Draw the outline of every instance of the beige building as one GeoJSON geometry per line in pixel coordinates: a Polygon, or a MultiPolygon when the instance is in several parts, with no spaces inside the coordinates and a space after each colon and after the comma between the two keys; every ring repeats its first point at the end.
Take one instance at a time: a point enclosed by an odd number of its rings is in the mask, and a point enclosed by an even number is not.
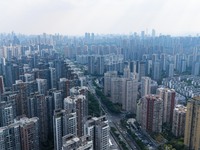
{"type": "Polygon", "coordinates": [[[141,97],[145,96],[149,94],[151,94],[151,87],[150,89],[151,82],[151,78],[149,77],[145,77],[147,76],[141,78],[141,97]]]}
{"type": "Polygon", "coordinates": [[[155,132],[159,133],[162,132],[162,124],[163,100],[157,95],[147,95],[143,97],[139,100],[138,106],[139,106],[137,110],[137,118],[140,123],[141,123],[141,127],[145,130],[149,132],[155,132]]]}
{"type": "Polygon", "coordinates": [[[184,135],[185,125],[186,114],[187,108],[185,106],[181,105],[176,105],[174,109],[173,117],[172,128],[172,133],[177,137],[183,136],[184,135]]]}
{"type": "Polygon", "coordinates": [[[130,112],[134,113],[135,115],[136,111],[137,103],[138,85],[138,81],[133,79],[126,79],[125,92],[125,98],[122,102],[122,108],[127,111],[130,112]]]}
{"type": "Polygon", "coordinates": [[[184,140],[184,144],[189,147],[188,148],[188,149],[193,150],[199,150],[200,148],[200,97],[197,97],[190,99],[187,104],[186,122],[185,127],[184,140]]]}
{"type": "Polygon", "coordinates": [[[111,71],[104,73],[104,93],[107,97],[108,96],[111,94],[111,79],[115,77],[117,77],[117,71],[111,71]]]}
{"type": "Polygon", "coordinates": [[[126,87],[125,89],[126,85],[126,78],[114,77],[116,78],[112,78],[111,81],[111,101],[114,103],[118,103],[122,104],[122,101],[125,100],[125,95],[126,87]]]}
{"type": "Polygon", "coordinates": [[[175,105],[175,90],[166,88],[158,88],[156,94],[157,92],[157,95],[161,96],[159,97],[163,99],[163,123],[167,123],[172,124],[173,118],[173,113],[175,105]]]}

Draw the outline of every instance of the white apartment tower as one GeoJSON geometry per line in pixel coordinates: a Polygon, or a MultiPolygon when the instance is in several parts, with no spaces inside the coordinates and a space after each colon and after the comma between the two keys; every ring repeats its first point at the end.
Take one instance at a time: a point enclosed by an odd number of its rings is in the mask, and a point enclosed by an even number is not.
{"type": "Polygon", "coordinates": [[[151,78],[149,77],[142,77],[141,80],[141,97],[145,96],[149,94],[151,94],[151,78]]]}

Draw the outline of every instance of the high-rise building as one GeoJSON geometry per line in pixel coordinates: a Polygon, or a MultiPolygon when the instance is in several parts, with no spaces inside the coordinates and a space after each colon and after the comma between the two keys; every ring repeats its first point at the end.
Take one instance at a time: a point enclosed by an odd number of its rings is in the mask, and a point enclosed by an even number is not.
{"type": "Polygon", "coordinates": [[[70,90],[74,85],[75,87],[74,81],[73,80],[69,80],[65,78],[60,78],[59,82],[58,83],[58,89],[62,91],[63,95],[63,99],[67,97],[68,96],[70,96],[70,90]]]}
{"type": "Polygon", "coordinates": [[[6,126],[14,122],[14,120],[16,116],[15,108],[14,107],[16,106],[11,105],[13,104],[5,101],[1,101],[0,104],[0,126],[6,126]]]}
{"type": "Polygon", "coordinates": [[[16,107],[17,105],[17,115],[27,115],[28,117],[28,108],[27,104],[28,104],[27,102],[29,93],[28,92],[28,88],[27,84],[29,83],[25,83],[20,80],[16,81],[16,84],[13,84],[13,91],[17,91],[18,92],[18,96],[19,96],[17,100],[16,107]]]}
{"type": "Polygon", "coordinates": [[[19,76],[23,78],[19,78],[21,79],[25,82],[29,82],[34,80],[34,75],[30,73],[26,73],[22,76],[19,76]]]}
{"type": "Polygon", "coordinates": [[[146,62],[143,61],[139,63],[138,69],[139,77],[139,81],[141,81],[141,78],[145,76],[146,74],[146,62]]]}
{"type": "Polygon", "coordinates": [[[169,65],[168,73],[168,77],[173,77],[174,75],[174,65],[175,64],[171,63],[169,65]]]}
{"type": "Polygon", "coordinates": [[[88,57],[88,71],[90,74],[94,74],[95,72],[95,56],[91,56],[93,55],[89,56],[88,57]]]}
{"type": "Polygon", "coordinates": [[[124,73],[123,74],[124,78],[130,78],[130,70],[129,66],[128,66],[124,68],[124,73]]]}
{"type": "Polygon", "coordinates": [[[77,95],[75,96],[68,96],[68,97],[64,99],[64,109],[66,109],[70,112],[76,112],[77,118],[77,135],[80,137],[84,135],[84,124],[87,118],[87,103],[86,96],[82,95],[77,95]]]}
{"type": "Polygon", "coordinates": [[[200,97],[195,97],[189,100],[188,99],[187,106],[186,118],[185,125],[184,139],[184,143],[188,148],[190,150],[199,150],[200,148],[200,129],[199,131],[200,123],[200,97]]]}
{"type": "Polygon", "coordinates": [[[1,113],[0,115],[2,120],[0,121],[0,125],[4,126],[9,124],[13,122],[13,121],[16,117],[18,115],[17,110],[18,112],[17,107],[18,95],[12,92],[6,92],[2,95],[0,104],[1,110],[0,108],[1,113]]]}
{"type": "Polygon", "coordinates": [[[39,150],[39,126],[38,124],[39,118],[36,117],[32,118],[28,118],[24,117],[17,120],[15,120],[15,122],[7,126],[1,127],[0,130],[0,149],[5,150],[28,150],[39,150]]]}
{"type": "Polygon", "coordinates": [[[52,92],[53,100],[53,106],[54,110],[61,109],[63,108],[63,101],[62,97],[63,99],[61,91],[57,90],[56,90],[52,92]]]}
{"type": "Polygon", "coordinates": [[[161,62],[157,61],[153,63],[152,72],[152,76],[153,74],[152,79],[153,79],[157,81],[160,80],[161,74],[160,63],[161,62]]]}
{"type": "Polygon", "coordinates": [[[136,114],[140,116],[139,120],[141,121],[141,127],[148,132],[155,132],[159,133],[162,132],[162,123],[163,105],[163,100],[157,95],[147,95],[142,98],[141,97],[140,103],[141,101],[141,106],[138,108],[141,109],[136,112],[140,113],[142,114],[136,114]]]}
{"type": "Polygon", "coordinates": [[[142,77],[141,82],[141,97],[142,97],[146,95],[151,94],[151,78],[149,77],[142,77]]]}
{"type": "Polygon", "coordinates": [[[39,94],[43,94],[46,95],[47,93],[47,87],[48,89],[47,84],[47,80],[45,79],[41,79],[37,78],[36,80],[38,88],[38,90],[39,94]]]}
{"type": "Polygon", "coordinates": [[[107,96],[111,95],[111,79],[115,77],[117,77],[117,71],[110,71],[105,73],[104,74],[104,94],[107,96]]]}
{"type": "Polygon", "coordinates": [[[200,71],[200,63],[198,62],[193,62],[192,69],[192,75],[199,75],[200,71]]]}
{"type": "Polygon", "coordinates": [[[19,120],[21,123],[20,128],[21,136],[22,150],[38,150],[39,148],[39,127],[38,123],[39,119],[37,118],[29,118],[31,119],[25,118],[23,118],[19,120]]]}
{"type": "Polygon", "coordinates": [[[161,70],[165,71],[166,69],[166,54],[162,53],[164,54],[161,54],[161,70]]]}
{"type": "Polygon", "coordinates": [[[135,113],[136,113],[137,102],[138,86],[138,81],[133,79],[126,79],[125,92],[125,98],[126,99],[122,100],[122,108],[128,112],[135,113]]]}
{"type": "Polygon", "coordinates": [[[118,103],[122,104],[122,101],[126,100],[125,99],[125,95],[126,87],[125,89],[126,83],[126,79],[124,78],[114,77],[116,78],[112,78],[111,81],[111,101],[114,103],[118,103]]]}
{"type": "Polygon", "coordinates": [[[48,118],[53,116],[48,116],[47,111],[47,102],[45,96],[42,94],[36,93],[34,94],[29,97],[28,104],[29,116],[32,117],[38,117],[39,119],[39,126],[40,138],[40,142],[44,143],[47,142],[48,138],[48,126],[49,128],[48,122],[48,118]]]}
{"type": "Polygon", "coordinates": [[[50,72],[50,85],[51,89],[56,88],[57,88],[56,74],[56,69],[54,68],[49,67],[51,68],[49,68],[50,72]]]}
{"type": "Polygon", "coordinates": [[[93,150],[93,141],[92,141],[90,136],[86,136],[78,137],[74,135],[70,134],[69,134],[65,136],[63,136],[62,141],[62,150],[71,150],[73,149],[76,150],[74,149],[79,150],[93,150]]]}
{"type": "Polygon", "coordinates": [[[53,139],[53,117],[52,116],[54,115],[53,100],[52,96],[48,95],[50,96],[45,96],[45,97],[47,104],[47,114],[48,118],[47,116],[48,126],[48,135],[49,139],[53,139]]]}
{"type": "Polygon", "coordinates": [[[173,117],[172,128],[172,132],[176,137],[180,137],[184,135],[185,127],[186,114],[187,108],[185,106],[181,105],[176,105],[176,107],[174,109],[173,117]]]}
{"type": "Polygon", "coordinates": [[[163,99],[163,123],[167,123],[171,125],[173,120],[173,115],[175,104],[175,90],[166,88],[158,88],[157,91],[157,95],[161,96],[159,97],[163,99]]]}
{"type": "Polygon", "coordinates": [[[187,64],[186,60],[182,59],[184,60],[181,60],[181,73],[185,72],[187,68],[187,64]]]}
{"type": "Polygon", "coordinates": [[[53,122],[54,138],[54,149],[57,150],[61,150],[62,146],[62,137],[68,134],[71,134],[76,135],[76,113],[70,113],[66,110],[63,110],[59,109],[54,111],[53,122]]]}
{"type": "Polygon", "coordinates": [[[3,94],[5,90],[4,83],[3,76],[0,76],[0,94],[3,94]]]}
{"type": "Polygon", "coordinates": [[[70,91],[70,96],[73,96],[82,95],[86,96],[87,99],[88,92],[88,88],[85,86],[79,87],[81,86],[75,86],[71,88],[70,91]]]}
{"type": "Polygon", "coordinates": [[[103,75],[104,73],[104,63],[105,59],[104,61],[105,58],[102,56],[98,56],[97,59],[97,63],[96,61],[97,64],[96,69],[96,73],[99,75],[103,75]]]}
{"type": "Polygon", "coordinates": [[[137,70],[136,65],[136,61],[131,61],[130,64],[130,70],[132,73],[136,73],[136,68],[137,70]]]}
{"type": "Polygon", "coordinates": [[[96,117],[94,117],[89,120],[88,119],[86,123],[85,124],[85,134],[91,136],[93,143],[93,148],[96,150],[109,150],[109,129],[110,131],[108,121],[105,116],[102,116],[98,118],[96,117]]]}

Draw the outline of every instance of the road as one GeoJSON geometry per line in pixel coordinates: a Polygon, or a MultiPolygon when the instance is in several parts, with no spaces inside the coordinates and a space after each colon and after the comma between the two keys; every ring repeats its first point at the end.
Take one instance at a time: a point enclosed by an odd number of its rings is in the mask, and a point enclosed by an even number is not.
{"type": "MultiPolygon", "coordinates": [[[[101,108],[105,113],[109,122],[110,127],[115,127],[118,132],[120,135],[121,140],[124,142],[129,150],[140,150],[139,148],[133,140],[131,137],[130,139],[130,137],[126,131],[126,129],[120,127],[120,120],[124,118],[124,117],[123,113],[122,115],[115,115],[111,113],[107,110],[106,106],[104,106],[101,102],[100,98],[96,95],[95,90],[95,86],[94,88],[93,84],[91,80],[88,80],[88,87],[90,91],[91,92],[93,93],[96,99],[97,99],[99,103],[101,108]]],[[[119,141],[116,141],[117,144],[119,141]]],[[[120,146],[118,143],[119,146],[120,148],[120,146]]]]}

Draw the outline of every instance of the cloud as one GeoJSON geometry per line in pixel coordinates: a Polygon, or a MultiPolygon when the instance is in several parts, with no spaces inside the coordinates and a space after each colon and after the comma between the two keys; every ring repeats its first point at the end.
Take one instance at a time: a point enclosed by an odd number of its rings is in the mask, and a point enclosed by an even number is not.
{"type": "Polygon", "coordinates": [[[76,34],[83,34],[84,32],[105,33],[123,33],[138,32],[142,30],[150,29],[154,28],[160,32],[171,34],[195,33],[200,32],[200,15],[198,7],[200,5],[200,1],[194,0],[189,1],[187,0],[150,0],[152,1],[146,0],[0,0],[0,11],[1,9],[0,18],[0,32],[9,32],[13,31],[28,34],[39,34],[44,32],[49,33],[76,34]]]}

